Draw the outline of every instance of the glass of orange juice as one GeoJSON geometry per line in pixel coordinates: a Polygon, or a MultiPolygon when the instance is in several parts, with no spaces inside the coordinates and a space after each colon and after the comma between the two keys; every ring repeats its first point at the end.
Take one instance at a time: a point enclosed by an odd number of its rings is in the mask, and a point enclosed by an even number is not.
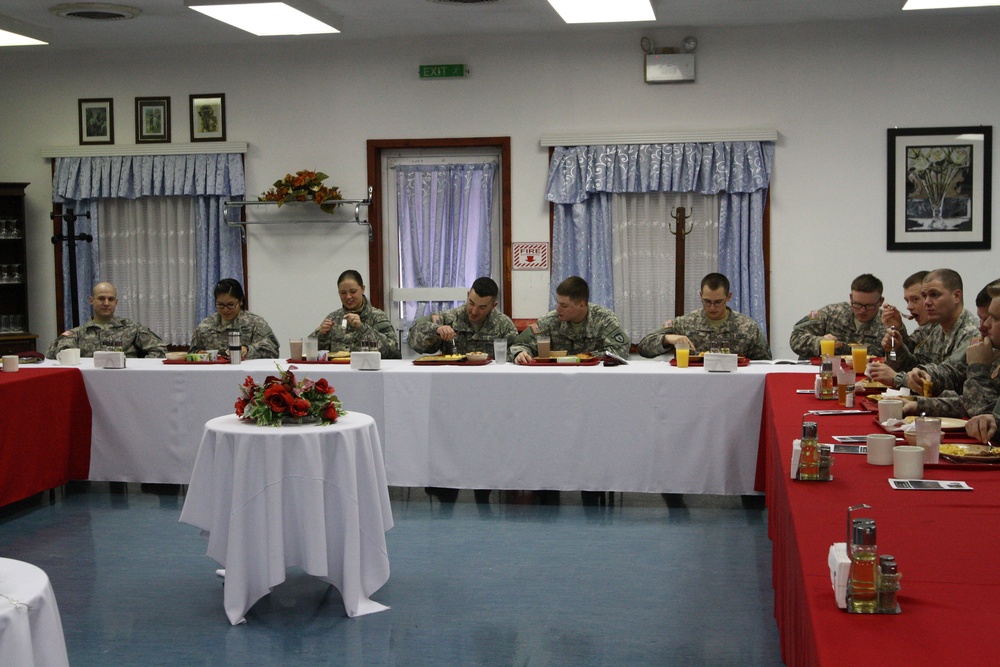
{"type": "Polygon", "coordinates": [[[826,339],[820,339],[821,355],[824,356],[831,356],[835,354],[836,344],[836,340],[826,339]]]}
{"type": "Polygon", "coordinates": [[[851,344],[853,366],[856,374],[860,375],[865,373],[867,365],[868,350],[866,345],[860,344],[851,344]]]}
{"type": "Polygon", "coordinates": [[[679,342],[679,343],[675,345],[675,354],[676,364],[678,368],[689,368],[689,359],[690,351],[686,343],[679,342]]]}

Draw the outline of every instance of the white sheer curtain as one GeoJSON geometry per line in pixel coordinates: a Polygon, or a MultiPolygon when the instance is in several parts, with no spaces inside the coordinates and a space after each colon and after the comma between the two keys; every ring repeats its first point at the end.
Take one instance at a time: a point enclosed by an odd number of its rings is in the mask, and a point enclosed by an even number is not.
{"type": "Polygon", "coordinates": [[[612,242],[612,263],[615,311],[633,342],[637,342],[648,333],[662,326],[664,321],[675,317],[675,294],[676,236],[669,231],[679,227],[670,214],[679,207],[685,207],[690,231],[685,238],[686,250],[684,303],[685,313],[701,307],[699,292],[701,279],[708,273],[718,271],[719,205],[717,196],[689,193],[651,192],[634,194],[615,194],[611,196],[612,242]]]}
{"type": "Polygon", "coordinates": [[[119,303],[116,314],[133,319],[145,325],[160,336],[167,345],[186,345],[196,325],[197,294],[198,290],[194,201],[191,197],[169,196],[134,199],[98,199],[100,227],[100,277],[115,284],[118,291],[119,303]]]}

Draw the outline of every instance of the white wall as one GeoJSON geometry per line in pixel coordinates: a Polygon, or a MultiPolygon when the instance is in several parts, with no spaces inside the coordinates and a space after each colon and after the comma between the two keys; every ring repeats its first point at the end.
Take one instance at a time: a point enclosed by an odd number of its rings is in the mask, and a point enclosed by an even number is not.
{"type": "MultiPolygon", "coordinates": [[[[852,277],[870,270],[885,281],[889,300],[898,304],[902,280],[916,269],[949,266],[962,272],[971,298],[982,285],[1000,275],[995,252],[886,252],[886,128],[1000,124],[996,36],[1000,18],[940,21],[934,17],[903,17],[891,23],[678,30],[653,35],[659,44],[675,44],[688,32],[699,36],[697,84],[651,86],[644,84],[638,31],[632,28],[576,37],[524,36],[373,42],[305,41],[293,46],[263,41],[258,49],[223,48],[93,54],[5,48],[0,55],[0,181],[29,181],[31,322],[43,350],[55,333],[54,274],[50,229],[50,165],[38,155],[42,146],[77,144],[77,98],[114,96],[116,143],[133,143],[134,96],[171,95],[174,142],[188,140],[187,98],[190,93],[226,93],[228,139],[248,141],[247,182],[250,195],[262,191],[288,170],[321,168],[348,198],[366,193],[366,139],[508,135],[512,140],[512,215],[514,241],[548,240],[548,208],[544,199],[548,151],[537,144],[540,135],[571,132],[611,133],[687,129],[769,127],[779,131],[772,185],[771,338],[775,355],[789,356],[787,337],[793,323],[811,309],[846,297],[852,277]],[[419,63],[465,62],[472,72],[464,81],[419,81],[419,63]]],[[[249,254],[251,307],[270,321],[281,339],[311,330],[338,302],[333,281],[345,267],[367,272],[367,235],[359,227],[251,227],[249,254]]],[[[514,317],[540,316],[547,308],[548,274],[524,272],[513,275],[514,317]]]]}

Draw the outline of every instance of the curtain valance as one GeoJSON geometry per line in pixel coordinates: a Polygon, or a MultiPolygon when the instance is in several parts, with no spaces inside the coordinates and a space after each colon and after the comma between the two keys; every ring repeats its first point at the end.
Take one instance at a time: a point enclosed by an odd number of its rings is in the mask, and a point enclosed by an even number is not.
{"type": "Polygon", "coordinates": [[[234,153],[216,154],[111,156],[93,157],[56,157],[53,181],[53,200],[58,203],[64,200],[82,200],[106,198],[123,198],[134,199],[147,196],[210,196],[231,197],[245,195],[245,185],[242,155],[234,153]]]}
{"type": "Polygon", "coordinates": [[[732,193],[750,193],[768,188],[774,153],[774,142],[733,142],[575,146],[554,148],[548,177],[547,200],[557,204],[578,204],[587,200],[593,193],[694,192],[705,194],[732,193]]]}

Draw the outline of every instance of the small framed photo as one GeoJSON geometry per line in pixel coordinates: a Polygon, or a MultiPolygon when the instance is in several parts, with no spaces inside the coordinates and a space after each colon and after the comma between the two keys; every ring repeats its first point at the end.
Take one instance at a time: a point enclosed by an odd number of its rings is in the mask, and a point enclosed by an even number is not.
{"type": "Polygon", "coordinates": [[[170,111],[170,97],[136,97],[135,102],[135,125],[136,143],[169,143],[171,126],[170,111]]]}
{"type": "Polygon", "coordinates": [[[78,99],[79,119],[79,141],[81,145],[90,144],[114,144],[113,98],[108,98],[78,99]]]}
{"type": "Polygon", "coordinates": [[[900,128],[888,129],[888,191],[887,250],[987,250],[991,248],[991,202],[992,126],[972,126],[968,127],[900,128]]]}
{"type": "Polygon", "coordinates": [[[225,94],[220,94],[190,95],[191,142],[206,141],[226,141],[225,114],[225,94]]]}

